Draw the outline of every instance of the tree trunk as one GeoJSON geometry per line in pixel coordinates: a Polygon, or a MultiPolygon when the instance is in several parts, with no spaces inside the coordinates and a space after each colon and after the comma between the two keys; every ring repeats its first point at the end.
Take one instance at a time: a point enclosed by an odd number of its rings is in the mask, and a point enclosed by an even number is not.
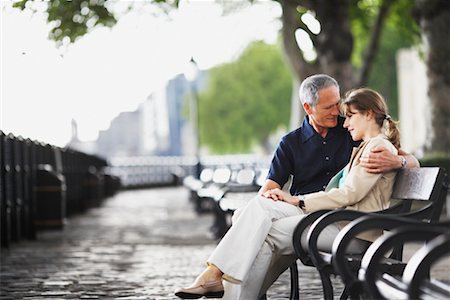
{"type": "Polygon", "coordinates": [[[318,43],[316,47],[321,71],[332,76],[338,81],[341,90],[341,94],[353,87],[353,70],[351,62],[351,56],[353,49],[353,37],[350,26],[349,5],[349,0],[317,0],[314,5],[316,6],[316,17],[321,24],[321,32],[317,41],[318,43]]]}
{"type": "Polygon", "coordinates": [[[294,77],[293,76],[292,83],[291,108],[291,113],[290,117],[289,128],[292,130],[299,127],[305,115],[305,111],[302,107],[298,94],[298,90],[300,86],[300,82],[298,78],[294,77]]]}
{"type": "Polygon", "coordinates": [[[416,4],[415,13],[419,22],[425,47],[425,58],[427,69],[427,74],[429,85],[428,90],[428,94],[430,98],[432,115],[431,152],[450,152],[450,62],[450,1],[446,0],[416,0],[416,4]]]}
{"type": "Polygon", "coordinates": [[[282,24],[283,22],[282,32],[284,51],[285,57],[293,75],[293,80],[291,102],[291,113],[289,125],[291,130],[299,127],[302,120],[305,114],[298,96],[298,89],[302,80],[308,76],[317,73],[317,68],[313,65],[306,62],[303,58],[302,52],[298,45],[294,34],[299,27],[299,15],[296,9],[297,5],[294,1],[284,0],[280,0],[279,2],[282,8],[282,24]]]}
{"type": "MultiPolygon", "coordinates": [[[[282,10],[282,32],[284,51],[289,66],[294,77],[292,100],[292,106],[290,128],[298,127],[303,111],[299,102],[297,87],[305,77],[313,74],[324,73],[333,77],[339,82],[341,94],[361,83],[354,74],[351,58],[353,50],[353,36],[350,24],[350,0],[274,0],[280,3],[282,10]],[[314,62],[306,62],[296,39],[295,32],[300,28],[306,30],[310,35],[316,50],[317,58],[314,62]],[[321,32],[317,35],[312,34],[301,21],[301,11],[309,10],[315,12],[315,16],[321,25],[321,32]]],[[[394,0],[384,0],[380,7],[380,11],[374,27],[371,40],[367,50],[367,58],[363,73],[363,78],[367,78],[376,53],[378,49],[378,44],[383,26],[390,6],[394,0]]]]}
{"type": "Polygon", "coordinates": [[[366,86],[368,82],[370,73],[372,69],[373,64],[375,60],[375,57],[379,47],[380,39],[385,22],[385,20],[388,16],[389,10],[395,0],[384,0],[381,5],[379,9],[378,15],[375,22],[369,42],[369,43],[365,52],[362,69],[361,67],[359,78],[356,79],[356,86],[366,86]]]}

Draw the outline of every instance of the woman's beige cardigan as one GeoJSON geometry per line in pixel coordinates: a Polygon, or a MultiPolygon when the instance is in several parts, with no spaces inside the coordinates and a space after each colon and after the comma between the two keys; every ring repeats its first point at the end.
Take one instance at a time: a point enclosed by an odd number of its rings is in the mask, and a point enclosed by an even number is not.
{"type": "MultiPolygon", "coordinates": [[[[387,139],[384,135],[381,134],[362,143],[359,147],[354,149],[349,164],[345,167],[349,167],[349,171],[342,187],[337,187],[343,171],[340,172],[332,178],[327,186],[326,190],[310,194],[305,195],[305,211],[310,212],[322,209],[333,209],[342,208],[366,212],[371,212],[381,210],[388,208],[390,204],[390,200],[397,171],[392,171],[385,173],[376,174],[368,173],[364,168],[360,166],[360,158],[366,156],[374,147],[384,147],[396,155],[398,150],[387,139]]],[[[359,238],[372,241],[378,237],[382,232],[380,231],[371,231],[360,234],[359,238]]]]}

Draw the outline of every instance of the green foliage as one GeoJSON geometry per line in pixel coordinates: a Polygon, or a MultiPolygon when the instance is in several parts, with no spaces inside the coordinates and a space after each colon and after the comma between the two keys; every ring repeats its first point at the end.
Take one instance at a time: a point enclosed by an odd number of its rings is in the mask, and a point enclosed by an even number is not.
{"type": "MultiPolygon", "coordinates": [[[[411,13],[415,2],[408,0],[400,0],[393,3],[383,29],[379,47],[372,70],[369,77],[368,86],[380,92],[386,99],[390,110],[390,114],[396,119],[398,119],[398,94],[397,81],[396,58],[397,51],[402,48],[408,48],[420,42],[420,31],[411,13]]],[[[352,7],[352,29],[355,40],[355,45],[352,57],[353,65],[357,68],[361,66],[364,53],[369,40],[371,27],[375,21],[381,0],[358,0],[356,4],[352,7]]]]}
{"type": "Polygon", "coordinates": [[[265,145],[270,134],[281,126],[288,127],[289,117],[292,79],[289,71],[282,57],[280,48],[275,45],[269,45],[262,42],[253,42],[244,52],[236,62],[226,64],[213,68],[209,74],[209,81],[207,89],[199,95],[199,122],[201,143],[207,145],[214,153],[240,153],[249,152],[254,145],[265,145]]]}
{"type": "MultiPolygon", "coordinates": [[[[102,0],[91,1],[81,0],[65,1],[63,0],[47,1],[47,22],[54,25],[49,34],[49,38],[56,41],[57,45],[61,45],[66,38],[72,43],[87,33],[91,29],[97,26],[111,26],[115,25],[117,21],[113,14],[108,9],[106,6],[106,1],[102,0]]],[[[28,8],[34,11],[34,2],[27,0],[23,0],[21,1],[15,2],[13,6],[22,9],[22,10],[28,8]]]]}
{"type": "Polygon", "coordinates": [[[421,167],[430,166],[428,167],[437,166],[445,169],[447,174],[450,175],[450,154],[449,152],[445,153],[441,152],[438,152],[434,153],[430,153],[428,154],[423,158],[419,160],[420,162],[421,167]]]}
{"type": "MultiPolygon", "coordinates": [[[[376,20],[377,14],[382,0],[353,0],[351,7],[351,26],[354,39],[354,47],[352,55],[352,63],[356,68],[360,68],[366,50],[373,26],[376,20]]],[[[396,0],[390,8],[388,17],[386,21],[382,37],[382,44],[387,41],[384,34],[388,26],[392,32],[390,38],[394,38],[401,41],[406,45],[412,45],[420,42],[420,30],[412,15],[412,10],[414,6],[414,1],[408,0],[396,0]]]]}
{"type": "MultiPolygon", "coordinates": [[[[49,38],[55,41],[59,47],[67,39],[71,44],[97,26],[101,26],[112,27],[118,22],[112,11],[112,7],[115,1],[97,0],[54,0],[43,2],[47,4],[47,23],[54,25],[49,34],[49,38]]],[[[28,0],[15,1],[13,6],[22,10],[27,9],[36,10],[34,1],[28,0]]],[[[178,7],[179,0],[148,0],[149,3],[155,3],[161,5],[167,5],[171,7],[178,7]]],[[[131,6],[133,4],[131,0],[129,4],[131,6]]]]}

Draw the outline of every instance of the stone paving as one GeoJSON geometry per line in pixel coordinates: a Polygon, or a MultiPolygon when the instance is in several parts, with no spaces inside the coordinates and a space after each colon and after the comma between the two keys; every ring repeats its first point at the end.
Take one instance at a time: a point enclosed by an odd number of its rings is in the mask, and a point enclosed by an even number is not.
{"type": "MultiPolygon", "coordinates": [[[[103,203],[101,207],[92,209],[82,215],[69,218],[64,229],[60,231],[44,231],[39,233],[37,241],[22,241],[13,245],[9,250],[2,249],[0,275],[0,299],[126,299],[130,300],[151,299],[178,299],[172,294],[176,288],[190,283],[204,267],[204,262],[213,249],[216,243],[209,233],[209,228],[213,220],[211,215],[197,215],[188,200],[188,194],[183,187],[127,191],[121,192],[103,203]]],[[[321,299],[321,286],[319,277],[313,268],[300,267],[300,285],[308,287],[301,291],[301,299],[321,299]]],[[[289,275],[286,271],[268,292],[268,299],[289,299],[289,275]]],[[[440,271],[445,276],[449,269],[450,264],[447,260],[440,271]]],[[[337,287],[337,295],[342,286],[338,280],[333,280],[337,287]]]]}

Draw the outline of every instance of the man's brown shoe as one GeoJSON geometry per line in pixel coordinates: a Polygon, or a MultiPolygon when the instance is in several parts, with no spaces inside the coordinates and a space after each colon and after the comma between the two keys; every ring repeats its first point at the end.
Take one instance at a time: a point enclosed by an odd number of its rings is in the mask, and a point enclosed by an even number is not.
{"type": "Polygon", "coordinates": [[[211,298],[222,298],[224,293],[224,289],[223,287],[222,280],[215,281],[209,281],[203,284],[198,285],[193,287],[183,288],[180,289],[175,292],[175,295],[183,299],[197,299],[202,297],[211,298]]]}

